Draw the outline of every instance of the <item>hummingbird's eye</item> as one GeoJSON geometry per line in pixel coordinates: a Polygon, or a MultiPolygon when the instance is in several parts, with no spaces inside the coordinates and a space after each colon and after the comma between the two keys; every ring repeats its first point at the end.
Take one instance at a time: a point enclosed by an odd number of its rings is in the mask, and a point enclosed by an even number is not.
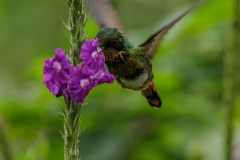
{"type": "Polygon", "coordinates": [[[111,42],[115,45],[116,45],[117,41],[117,39],[115,39],[111,42]]]}
{"type": "Polygon", "coordinates": [[[122,50],[123,48],[123,44],[121,40],[122,39],[116,39],[118,38],[114,39],[111,40],[109,45],[112,45],[110,47],[115,50],[118,51],[122,50]]]}

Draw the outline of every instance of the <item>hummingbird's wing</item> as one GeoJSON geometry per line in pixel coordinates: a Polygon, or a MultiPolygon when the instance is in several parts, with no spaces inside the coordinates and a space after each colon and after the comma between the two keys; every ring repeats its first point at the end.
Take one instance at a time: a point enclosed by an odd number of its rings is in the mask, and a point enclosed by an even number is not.
{"type": "Polygon", "coordinates": [[[126,37],[124,33],[124,30],[122,25],[121,20],[117,12],[114,8],[112,4],[107,0],[89,0],[90,7],[92,10],[93,15],[97,21],[101,28],[117,28],[121,34],[122,34],[125,39],[126,37]]]}
{"type": "Polygon", "coordinates": [[[162,28],[154,34],[149,37],[146,41],[138,46],[148,57],[149,58],[152,60],[159,46],[160,41],[162,40],[164,36],[168,31],[171,28],[181,19],[191,11],[193,10],[205,1],[206,0],[200,0],[199,2],[194,5],[189,9],[177,18],[171,22],[167,25],[162,28]]]}

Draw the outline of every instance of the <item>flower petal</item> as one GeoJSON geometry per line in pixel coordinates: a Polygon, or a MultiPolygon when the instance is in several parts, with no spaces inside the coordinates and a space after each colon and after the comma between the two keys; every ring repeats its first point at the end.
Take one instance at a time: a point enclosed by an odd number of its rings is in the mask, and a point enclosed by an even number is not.
{"type": "Polygon", "coordinates": [[[67,95],[66,92],[67,88],[67,84],[70,74],[72,67],[64,54],[64,50],[60,49],[56,49],[54,58],[49,59],[45,60],[44,65],[43,71],[44,77],[44,83],[45,85],[49,90],[51,92],[56,96],[67,95]]]}
{"type": "Polygon", "coordinates": [[[90,79],[88,74],[84,74],[83,69],[82,67],[78,66],[77,66],[73,68],[71,75],[68,82],[68,88],[70,95],[71,99],[76,102],[80,103],[84,103],[83,102],[85,98],[93,87],[93,83],[92,79],[90,79]]]}

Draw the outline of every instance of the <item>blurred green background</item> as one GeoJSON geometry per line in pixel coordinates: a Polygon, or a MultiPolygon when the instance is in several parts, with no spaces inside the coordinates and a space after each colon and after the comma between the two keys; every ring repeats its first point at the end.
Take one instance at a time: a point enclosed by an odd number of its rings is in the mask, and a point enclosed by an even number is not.
{"type": "MultiPolygon", "coordinates": [[[[227,0],[210,0],[180,21],[169,33],[165,38],[153,62],[156,86],[164,105],[158,110],[151,108],[139,92],[130,91],[122,89],[116,82],[112,85],[104,84],[92,90],[86,100],[89,104],[83,107],[81,119],[80,154],[83,160],[224,160],[226,107],[222,104],[224,60],[224,56],[232,47],[232,29],[234,6],[233,1],[227,0]]],[[[12,1],[0,0],[0,78],[0,160],[63,160],[63,141],[60,133],[63,129],[62,118],[60,114],[63,101],[54,97],[43,84],[43,76],[42,71],[44,60],[53,57],[56,48],[62,48],[69,52],[69,45],[67,37],[68,33],[61,20],[67,21],[68,15],[68,6],[64,0],[32,0],[12,1]],[[3,158],[10,154],[10,158],[3,158]]],[[[153,33],[179,15],[196,2],[196,0],[112,0],[119,13],[130,41],[136,44],[143,42],[153,33]]],[[[234,145],[233,154],[240,153],[240,99],[235,100],[236,108],[234,122],[234,145]]],[[[92,17],[90,17],[85,30],[89,39],[93,39],[99,30],[98,26],[92,17]]],[[[234,87],[237,92],[240,88],[240,84],[234,87]]],[[[236,97],[240,96],[238,91],[236,97]]]]}

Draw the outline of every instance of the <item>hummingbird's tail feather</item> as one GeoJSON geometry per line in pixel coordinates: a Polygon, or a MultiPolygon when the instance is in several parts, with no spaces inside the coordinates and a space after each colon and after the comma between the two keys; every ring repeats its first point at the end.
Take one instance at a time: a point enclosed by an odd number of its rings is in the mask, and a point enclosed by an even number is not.
{"type": "Polygon", "coordinates": [[[157,92],[154,82],[152,82],[152,85],[151,85],[147,88],[143,90],[141,90],[141,94],[147,99],[149,104],[156,109],[160,108],[162,104],[160,97],[157,92]]]}

